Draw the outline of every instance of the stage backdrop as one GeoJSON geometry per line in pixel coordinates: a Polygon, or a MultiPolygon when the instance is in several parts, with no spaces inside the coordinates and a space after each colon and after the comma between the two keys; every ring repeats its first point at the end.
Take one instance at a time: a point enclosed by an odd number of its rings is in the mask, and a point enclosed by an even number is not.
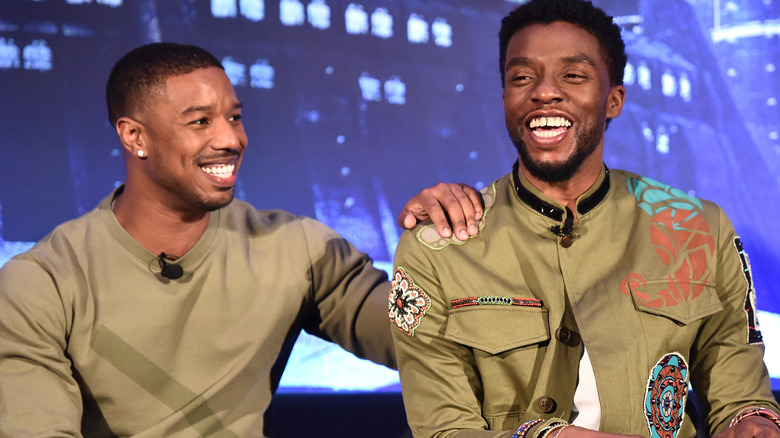
{"type": "MultiPolygon", "coordinates": [[[[125,51],[147,42],[170,41],[202,45],[220,58],[244,105],[244,119],[250,143],[239,177],[238,196],[261,208],[279,208],[317,218],[349,238],[375,259],[377,266],[389,270],[400,231],[394,220],[406,200],[423,188],[440,181],[463,182],[481,188],[508,171],[516,157],[504,128],[497,54],[499,21],[517,2],[493,0],[0,0],[0,249],[0,264],[42,237],[57,224],[88,211],[123,180],[124,167],[115,132],[105,119],[104,84],[111,66],[125,51]]],[[[780,378],[780,277],[774,274],[780,261],[780,246],[774,243],[780,220],[780,110],[778,106],[780,2],[773,0],[595,0],[622,24],[630,62],[624,74],[628,100],[621,117],[612,122],[607,134],[605,158],[608,167],[629,169],[672,185],[687,193],[718,202],[731,217],[750,254],[771,375],[780,378]]],[[[352,357],[335,346],[304,334],[298,341],[283,380],[283,390],[398,390],[397,373],[352,357]]]]}

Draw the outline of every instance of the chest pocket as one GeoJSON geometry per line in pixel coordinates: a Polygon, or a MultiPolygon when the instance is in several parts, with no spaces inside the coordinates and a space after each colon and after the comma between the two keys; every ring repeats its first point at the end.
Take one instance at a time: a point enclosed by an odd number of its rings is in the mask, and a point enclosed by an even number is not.
{"type": "Polygon", "coordinates": [[[684,296],[678,293],[673,294],[668,291],[669,281],[665,279],[656,281],[646,281],[647,291],[658,290],[654,295],[647,294],[643,291],[631,290],[631,294],[634,306],[638,311],[667,318],[681,325],[687,325],[723,310],[723,306],[714,287],[706,285],[696,297],[684,296]]]}
{"type": "Polygon", "coordinates": [[[484,305],[450,310],[444,337],[451,341],[484,351],[490,354],[498,354],[519,347],[531,345],[549,340],[548,310],[544,308],[511,306],[496,306],[484,305]]]}

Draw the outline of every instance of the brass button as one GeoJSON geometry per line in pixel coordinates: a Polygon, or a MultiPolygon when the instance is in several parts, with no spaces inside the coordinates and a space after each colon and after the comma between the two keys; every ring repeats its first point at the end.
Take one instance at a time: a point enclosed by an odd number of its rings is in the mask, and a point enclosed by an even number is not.
{"type": "Polygon", "coordinates": [[[555,334],[557,339],[561,342],[565,344],[566,344],[570,341],[572,337],[572,333],[571,332],[568,328],[564,327],[561,327],[556,330],[555,334]]]}
{"type": "Polygon", "coordinates": [[[551,397],[545,396],[539,397],[536,402],[536,405],[539,412],[547,414],[555,411],[556,407],[556,402],[551,397]]]}
{"type": "Polygon", "coordinates": [[[563,248],[568,248],[572,245],[573,241],[573,237],[572,234],[568,233],[564,235],[560,238],[560,243],[563,248]]]}

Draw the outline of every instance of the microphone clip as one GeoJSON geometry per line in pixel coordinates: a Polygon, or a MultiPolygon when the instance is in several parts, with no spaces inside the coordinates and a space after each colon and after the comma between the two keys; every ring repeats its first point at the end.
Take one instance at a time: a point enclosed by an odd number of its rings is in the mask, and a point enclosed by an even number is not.
{"type": "Polygon", "coordinates": [[[161,276],[170,279],[174,280],[180,278],[183,274],[183,269],[180,265],[176,264],[169,264],[167,260],[172,260],[176,258],[175,256],[170,256],[163,252],[162,251],[158,257],[158,262],[161,269],[161,276]]]}

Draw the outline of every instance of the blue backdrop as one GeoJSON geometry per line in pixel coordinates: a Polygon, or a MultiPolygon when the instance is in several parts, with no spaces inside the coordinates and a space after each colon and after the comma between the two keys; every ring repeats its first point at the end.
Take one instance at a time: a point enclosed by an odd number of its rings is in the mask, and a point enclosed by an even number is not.
{"type": "MultiPolygon", "coordinates": [[[[245,107],[244,118],[250,143],[239,178],[239,196],[261,208],[280,208],[314,217],[336,229],[374,257],[378,266],[389,269],[399,234],[394,218],[406,200],[423,188],[440,181],[464,182],[480,188],[508,171],[516,157],[504,127],[497,53],[497,31],[501,17],[517,3],[503,0],[42,0],[0,0],[0,140],[4,159],[0,161],[0,263],[42,237],[57,224],[90,210],[123,179],[124,168],[115,132],[106,120],[103,89],[110,67],[126,50],[151,41],[172,41],[202,45],[221,59],[245,107]]],[[[693,195],[718,202],[731,217],[751,257],[770,372],[780,378],[780,279],[773,273],[780,260],[780,245],[773,244],[780,220],[780,110],[778,102],[780,51],[780,2],[773,0],[595,0],[622,24],[630,60],[626,71],[627,105],[608,130],[605,150],[607,166],[632,170],[667,183],[693,195]]],[[[286,389],[376,390],[397,388],[397,373],[353,358],[335,346],[305,335],[298,342],[282,384],[286,389]]]]}

